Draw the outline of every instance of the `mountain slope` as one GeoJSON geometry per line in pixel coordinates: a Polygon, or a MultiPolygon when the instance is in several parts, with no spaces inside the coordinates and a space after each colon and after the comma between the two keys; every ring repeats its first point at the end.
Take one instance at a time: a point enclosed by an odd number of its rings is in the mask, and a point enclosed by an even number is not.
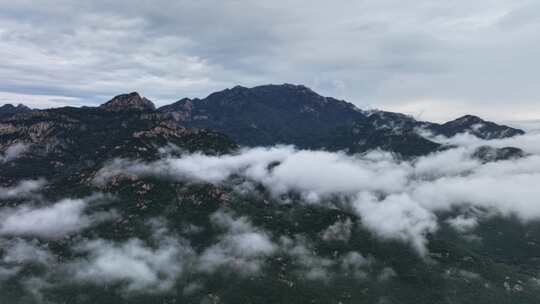
{"type": "Polygon", "coordinates": [[[173,145],[186,151],[202,151],[206,153],[223,153],[237,147],[234,143],[224,136],[210,130],[198,130],[184,127],[147,107],[133,106],[129,104],[116,104],[112,107],[110,102],[103,107],[91,108],[75,108],[69,107],[29,112],[6,118],[0,120],[0,154],[15,146],[25,147],[15,161],[4,164],[0,163],[0,169],[4,174],[0,175],[0,183],[8,182],[11,177],[57,177],[72,174],[74,179],[79,179],[86,169],[99,168],[103,163],[116,157],[128,158],[151,159],[156,157],[160,149],[168,145],[173,145]]]}
{"type": "Polygon", "coordinates": [[[480,138],[489,140],[490,139],[497,139],[526,134],[524,131],[503,125],[498,125],[492,122],[486,121],[476,116],[470,115],[466,115],[452,121],[445,123],[434,128],[437,133],[449,137],[455,136],[457,134],[465,131],[480,138]]]}
{"type": "Polygon", "coordinates": [[[422,155],[437,150],[440,146],[418,135],[418,129],[425,129],[436,135],[452,136],[458,133],[471,132],[481,138],[491,139],[508,137],[523,134],[523,131],[481,120],[461,118],[455,121],[444,124],[439,124],[417,121],[411,117],[402,114],[382,111],[362,111],[350,103],[322,96],[303,86],[286,85],[270,85],[251,88],[237,87],[212,94],[203,99],[183,99],[173,104],[159,108],[160,112],[169,114],[172,118],[188,126],[213,129],[226,134],[241,145],[251,146],[283,144],[293,144],[302,148],[338,150],[344,149],[353,152],[359,152],[377,148],[382,148],[407,156],[422,155]]]}
{"type": "Polygon", "coordinates": [[[237,87],[212,94],[201,100],[184,99],[171,105],[160,108],[159,112],[170,113],[176,119],[190,126],[214,129],[222,132],[230,136],[240,144],[253,146],[260,145],[271,145],[279,143],[295,144],[304,147],[313,147],[317,145],[316,141],[329,130],[339,125],[344,125],[365,119],[364,114],[349,103],[331,98],[323,97],[303,86],[284,85],[280,86],[269,85],[252,88],[237,87]]]}

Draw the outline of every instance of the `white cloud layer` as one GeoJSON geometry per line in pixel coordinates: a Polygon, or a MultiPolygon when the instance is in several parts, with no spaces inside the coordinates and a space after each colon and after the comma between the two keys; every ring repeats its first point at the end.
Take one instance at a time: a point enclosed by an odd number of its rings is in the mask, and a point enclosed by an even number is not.
{"type": "MultiPolygon", "coordinates": [[[[192,154],[177,158],[168,157],[162,160],[148,164],[118,160],[101,170],[96,179],[99,183],[106,183],[109,178],[118,174],[153,175],[182,181],[218,183],[226,183],[231,175],[243,177],[250,183],[263,184],[278,200],[291,192],[300,194],[306,202],[334,206],[331,199],[340,197],[340,208],[350,208],[360,217],[362,225],[384,239],[393,239],[407,242],[423,256],[427,251],[427,235],[436,232],[439,227],[438,213],[458,210],[467,219],[458,217],[449,223],[457,227],[474,229],[477,216],[514,216],[525,222],[540,219],[540,204],[536,203],[540,195],[540,188],[536,186],[540,183],[540,136],[532,134],[503,140],[483,141],[463,134],[451,139],[439,139],[459,146],[458,147],[405,162],[393,159],[391,155],[381,152],[372,152],[363,156],[319,151],[297,150],[290,146],[244,149],[233,155],[211,156],[192,154]],[[522,148],[528,155],[520,159],[483,163],[473,157],[476,148],[486,144],[498,147],[510,145],[522,148]]],[[[245,183],[238,186],[240,190],[246,190],[245,183]]]]}

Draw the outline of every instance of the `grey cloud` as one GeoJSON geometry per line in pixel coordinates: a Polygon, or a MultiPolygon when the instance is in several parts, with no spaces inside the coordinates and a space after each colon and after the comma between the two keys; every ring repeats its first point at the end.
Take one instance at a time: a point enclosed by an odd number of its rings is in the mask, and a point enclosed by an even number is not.
{"type": "Polygon", "coordinates": [[[203,272],[211,273],[224,268],[245,275],[252,275],[260,272],[262,265],[266,258],[276,252],[277,246],[272,242],[268,233],[253,226],[247,218],[243,217],[234,218],[231,214],[222,211],[218,211],[211,216],[211,221],[220,228],[225,229],[225,233],[220,238],[218,242],[203,251],[198,260],[198,269],[203,272]]]}
{"type": "Polygon", "coordinates": [[[0,199],[24,198],[37,194],[42,188],[46,184],[45,180],[39,179],[37,180],[27,180],[21,181],[17,184],[13,186],[9,187],[0,187],[0,199]]]}
{"type": "Polygon", "coordinates": [[[0,51],[0,75],[5,80],[0,87],[0,95],[13,101],[26,96],[38,96],[34,106],[58,105],[58,99],[67,104],[94,104],[120,92],[138,90],[159,103],[170,102],[185,96],[202,97],[215,90],[239,84],[248,86],[266,83],[301,83],[311,86],[325,94],[347,99],[361,106],[400,110],[433,118],[446,118],[468,111],[497,119],[529,118],[540,115],[535,103],[538,90],[534,81],[537,68],[536,51],[540,46],[535,38],[540,24],[534,1],[458,1],[451,4],[424,0],[406,5],[396,0],[329,3],[325,1],[302,0],[291,2],[212,1],[206,0],[193,2],[160,0],[149,3],[126,1],[95,1],[83,4],[74,1],[64,0],[55,3],[22,1],[0,1],[0,37],[3,47],[0,51]]]}
{"type": "Polygon", "coordinates": [[[373,259],[364,257],[363,255],[357,252],[349,252],[342,258],[341,265],[342,270],[346,273],[352,276],[357,279],[365,279],[367,276],[366,268],[368,267],[373,263],[373,259]]]}
{"type": "Polygon", "coordinates": [[[46,245],[39,244],[38,240],[33,240],[27,241],[20,238],[15,238],[8,240],[0,240],[0,247],[4,250],[4,254],[2,258],[2,262],[8,264],[13,263],[17,264],[30,263],[47,264],[52,263],[56,260],[49,251],[46,245]]]}
{"type": "Polygon", "coordinates": [[[0,239],[0,249],[2,250],[3,254],[0,260],[0,281],[8,279],[16,275],[21,271],[23,266],[27,264],[40,265],[53,265],[56,263],[56,259],[48,249],[46,245],[41,244],[36,240],[29,240],[29,241],[19,238],[15,238],[13,239],[0,239]]]}
{"type": "Polygon", "coordinates": [[[335,223],[331,225],[321,233],[322,239],[326,241],[343,241],[345,242],[349,240],[351,236],[353,225],[352,220],[348,218],[344,221],[340,220],[336,221],[335,223]]]}
{"type": "Polygon", "coordinates": [[[393,269],[389,267],[384,267],[386,268],[383,268],[377,278],[378,281],[382,282],[387,281],[396,276],[397,276],[397,274],[394,269],[393,269]]]}
{"type": "Polygon", "coordinates": [[[171,233],[164,224],[163,219],[153,219],[146,223],[152,234],[150,240],[144,240],[137,238],[132,238],[123,242],[100,239],[83,240],[74,246],[75,251],[86,256],[70,262],[65,265],[66,272],[71,274],[77,282],[89,282],[99,285],[113,283],[119,283],[123,285],[123,290],[126,294],[149,293],[160,293],[169,292],[178,278],[182,276],[194,259],[195,253],[187,241],[171,233]]]}
{"type": "Polygon", "coordinates": [[[76,255],[71,258],[59,260],[48,247],[48,242],[30,238],[0,238],[0,282],[18,274],[29,265],[39,265],[42,271],[21,279],[24,287],[37,301],[41,298],[43,289],[59,286],[68,282],[72,284],[92,283],[97,285],[108,284],[118,284],[122,286],[121,291],[128,295],[136,295],[142,293],[160,293],[169,292],[196,257],[195,253],[188,243],[183,239],[171,234],[162,224],[162,219],[147,222],[152,239],[146,241],[136,238],[123,241],[113,241],[100,238],[90,239],[78,238],[70,247],[76,255]]]}
{"type": "Polygon", "coordinates": [[[17,158],[24,153],[29,149],[29,145],[22,143],[17,143],[10,146],[4,151],[3,155],[0,155],[0,163],[5,162],[7,162],[13,160],[17,158]]]}
{"type": "Polygon", "coordinates": [[[311,280],[315,280],[326,281],[330,279],[330,273],[331,267],[335,266],[335,261],[325,257],[318,256],[312,247],[312,246],[306,239],[301,236],[297,236],[294,238],[283,236],[280,239],[281,246],[284,251],[295,260],[295,264],[300,267],[299,276],[311,280]]]}
{"type": "Polygon", "coordinates": [[[284,254],[292,258],[296,267],[296,271],[299,277],[304,278],[309,280],[327,282],[333,278],[338,273],[354,279],[362,280],[367,278],[369,267],[376,261],[372,258],[366,257],[355,251],[348,252],[338,257],[325,257],[318,254],[313,245],[308,239],[300,235],[296,235],[292,237],[284,236],[279,238],[280,249],[284,254]]]}
{"type": "Polygon", "coordinates": [[[169,290],[183,270],[184,266],[184,256],[191,255],[191,249],[184,246],[174,239],[160,240],[159,247],[153,248],[141,240],[137,239],[132,239],[124,243],[118,244],[109,241],[98,239],[79,245],[78,250],[89,255],[87,259],[74,263],[70,265],[76,280],[98,284],[127,282],[126,292],[164,292],[169,290]]]}

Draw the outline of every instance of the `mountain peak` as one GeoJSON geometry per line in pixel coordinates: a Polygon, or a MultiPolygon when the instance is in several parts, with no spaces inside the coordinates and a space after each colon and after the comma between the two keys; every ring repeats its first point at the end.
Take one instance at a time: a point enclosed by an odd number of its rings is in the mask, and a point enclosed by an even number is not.
{"type": "Polygon", "coordinates": [[[453,136],[459,133],[467,132],[483,139],[497,139],[515,136],[524,134],[524,131],[504,125],[500,125],[483,119],[477,116],[471,115],[466,115],[443,124],[441,126],[444,130],[444,135],[449,136],[453,136]]]}
{"type": "Polygon", "coordinates": [[[20,103],[16,106],[12,104],[5,104],[2,106],[0,106],[0,109],[7,110],[16,110],[14,109],[23,110],[29,110],[31,109],[23,104],[20,103]]]}
{"type": "Polygon", "coordinates": [[[307,93],[315,95],[319,95],[307,86],[303,85],[292,84],[288,83],[283,83],[285,84],[275,84],[263,85],[252,88],[255,91],[275,91],[275,92],[279,91],[288,92],[303,93],[307,93]]]}
{"type": "Polygon", "coordinates": [[[22,104],[17,104],[19,105],[15,106],[12,104],[5,104],[2,106],[0,106],[0,118],[9,116],[21,113],[29,112],[33,110],[22,104]]]}
{"type": "Polygon", "coordinates": [[[477,116],[473,115],[465,115],[463,116],[458,118],[453,121],[453,122],[457,123],[468,124],[481,123],[485,121],[481,118],[477,116]]]}
{"type": "Polygon", "coordinates": [[[155,110],[155,105],[151,101],[144,97],[140,96],[140,94],[136,92],[131,92],[133,93],[119,95],[115,97],[109,101],[101,105],[99,107],[109,111],[139,110],[141,111],[146,110],[155,110]]]}

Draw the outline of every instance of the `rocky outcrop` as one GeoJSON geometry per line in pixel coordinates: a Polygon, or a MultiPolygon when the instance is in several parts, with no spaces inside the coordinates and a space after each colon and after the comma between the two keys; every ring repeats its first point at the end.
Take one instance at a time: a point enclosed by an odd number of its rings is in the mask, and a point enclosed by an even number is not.
{"type": "Polygon", "coordinates": [[[109,111],[134,111],[132,110],[141,111],[151,111],[155,110],[155,105],[151,101],[144,97],[142,97],[136,92],[131,93],[119,95],[115,97],[109,101],[101,105],[100,108],[109,111]]]}

